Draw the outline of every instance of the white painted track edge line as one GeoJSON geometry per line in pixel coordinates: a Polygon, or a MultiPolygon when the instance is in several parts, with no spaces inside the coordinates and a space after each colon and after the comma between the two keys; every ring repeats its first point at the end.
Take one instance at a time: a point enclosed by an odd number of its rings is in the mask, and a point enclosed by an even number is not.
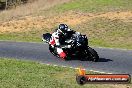
{"type": "MultiPolygon", "coordinates": [[[[40,63],[40,64],[44,64],[50,66],[48,65],[56,67],[62,67],[67,68],[76,69],[76,70],[80,68],[76,68],[71,66],[69,67],[70,66],[65,66],[61,65],[63,66],[59,65],[51,64],[44,63],[40,63]]],[[[112,74],[114,73],[105,72],[94,70],[90,69],[92,70],[87,70],[87,71],[99,73],[104,74],[112,74]]]]}

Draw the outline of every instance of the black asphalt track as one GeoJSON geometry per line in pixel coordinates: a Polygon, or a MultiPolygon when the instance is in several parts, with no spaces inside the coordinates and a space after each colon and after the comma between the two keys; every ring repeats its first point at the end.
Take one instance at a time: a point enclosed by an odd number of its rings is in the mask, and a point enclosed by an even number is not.
{"type": "Polygon", "coordinates": [[[54,56],[49,52],[48,48],[48,44],[40,43],[34,43],[14,42],[4,41],[0,41],[0,57],[5,57],[21,59],[28,60],[32,60],[37,61],[43,63],[53,64],[63,66],[76,67],[74,68],[81,66],[87,69],[88,70],[94,70],[103,72],[112,73],[125,73],[132,74],[132,50],[124,50],[118,49],[100,48],[94,48],[98,53],[100,57],[100,58],[99,62],[81,61],[76,59],[65,61],[62,60],[54,56]]]}

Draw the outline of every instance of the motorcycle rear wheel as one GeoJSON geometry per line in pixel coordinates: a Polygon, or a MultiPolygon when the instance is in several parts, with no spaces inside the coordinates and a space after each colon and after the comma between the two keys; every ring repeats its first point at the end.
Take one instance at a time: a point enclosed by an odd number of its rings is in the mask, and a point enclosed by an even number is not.
{"type": "Polygon", "coordinates": [[[96,51],[90,47],[88,47],[88,55],[90,59],[94,62],[98,62],[99,58],[99,57],[96,51]]]}

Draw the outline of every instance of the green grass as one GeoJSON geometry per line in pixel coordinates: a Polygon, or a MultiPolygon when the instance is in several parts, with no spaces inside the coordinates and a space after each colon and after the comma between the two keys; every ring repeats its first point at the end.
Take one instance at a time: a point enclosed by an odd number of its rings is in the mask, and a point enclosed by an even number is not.
{"type": "Polygon", "coordinates": [[[79,31],[85,34],[87,34],[88,37],[89,35],[89,44],[92,45],[97,46],[110,47],[114,47],[123,48],[132,49],[132,40],[131,42],[132,38],[132,26],[131,22],[124,22],[121,20],[112,20],[105,18],[96,18],[92,20],[85,23],[81,25],[80,24],[80,29],[77,29],[77,31],[79,31]]]}
{"type": "Polygon", "coordinates": [[[42,30],[34,28],[30,28],[30,30],[26,32],[22,32],[18,33],[19,32],[7,33],[9,32],[2,34],[0,34],[0,40],[9,40],[16,41],[29,42],[42,42],[42,34],[47,32],[51,32],[51,29],[42,29],[44,28],[40,29],[42,30]]]}
{"type": "MultiPolygon", "coordinates": [[[[94,18],[93,20],[86,22],[83,24],[79,25],[79,28],[76,27],[78,26],[71,27],[77,31],[81,32],[82,34],[86,34],[89,38],[89,45],[91,46],[95,46],[108,47],[121,48],[132,49],[132,31],[132,26],[131,22],[124,22],[121,20],[112,20],[105,18],[94,18]]],[[[19,33],[0,34],[0,39],[3,40],[21,41],[32,42],[42,42],[41,39],[43,33],[47,32],[51,32],[51,30],[49,29],[43,29],[39,30],[35,29],[31,29],[31,31],[19,33]]]]}
{"type": "Polygon", "coordinates": [[[117,11],[121,11],[132,10],[132,1],[130,0],[73,0],[69,3],[64,4],[57,6],[56,6],[55,10],[60,12],[60,11],[64,12],[62,11],[75,10],[85,12],[102,12],[117,11]]]}
{"type": "MultiPolygon", "coordinates": [[[[80,29],[76,29],[77,27],[77,25],[73,27],[71,27],[80,32],[85,33],[89,36],[89,44],[93,46],[112,47],[123,48],[132,49],[132,27],[132,23],[130,22],[124,22],[121,20],[112,20],[105,18],[95,18],[85,23],[81,23],[80,25],[80,29]]],[[[38,11],[38,13],[31,14],[34,16],[39,15],[48,16],[60,14],[67,11],[71,10],[76,12],[89,13],[93,13],[97,14],[101,12],[105,12],[122,11],[132,11],[132,0],[70,0],[72,1],[62,4],[49,8],[45,10],[38,11]]],[[[46,29],[42,28],[42,29],[31,28],[31,30],[27,32],[17,33],[10,33],[0,34],[0,40],[7,40],[32,42],[41,42],[41,36],[42,34],[48,32],[52,32],[50,31],[54,29],[46,29]]],[[[52,27],[54,27],[54,24],[51,24],[52,27]]],[[[129,20],[131,20],[130,18],[129,20]]]]}
{"type": "Polygon", "coordinates": [[[42,34],[36,34],[36,32],[34,36],[34,34],[31,34],[31,32],[26,32],[28,33],[10,33],[0,34],[0,40],[8,40],[15,41],[28,42],[41,42],[42,40],[41,41],[42,34]]]}
{"type": "MultiPolygon", "coordinates": [[[[13,59],[1,58],[0,59],[0,88],[83,88],[113,88],[114,85],[110,84],[107,85],[87,84],[83,86],[81,86],[77,84],[75,79],[77,72],[77,70],[68,68],[58,67],[54,67],[51,65],[49,66],[35,62],[29,61],[16,60],[12,58],[13,59]]],[[[117,87],[124,86],[131,86],[131,84],[127,84],[129,85],[116,85],[117,87]]],[[[90,74],[94,72],[86,72],[90,74]]]]}

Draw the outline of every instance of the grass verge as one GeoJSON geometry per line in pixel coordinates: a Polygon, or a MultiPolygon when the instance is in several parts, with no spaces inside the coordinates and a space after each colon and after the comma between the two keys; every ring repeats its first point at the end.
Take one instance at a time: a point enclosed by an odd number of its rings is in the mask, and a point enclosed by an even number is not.
{"type": "MultiPolygon", "coordinates": [[[[108,47],[121,48],[132,49],[132,35],[131,31],[132,26],[131,22],[127,21],[126,23],[124,20],[118,19],[111,19],[98,17],[91,20],[88,20],[87,22],[80,24],[76,26],[72,26],[73,29],[87,35],[89,39],[89,45],[91,46],[95,46],[108,47]]],[[[33,28],[29,30],[31,31],[23,32],[16,32],[0,34],[0,39],[3,40],[8,40],[30,42],[42,42],[41,39],[43,33],[49,32],[53,31],[53,27],[52,30],[47,28],[37,29],[39,28],[33,28]]]]}
{"type": "Polygon", "coordinates": [[[112,47],[132,49],[132,28],[132,15],[132,1],[130,0],[78,0],[62,0],[60,3],[60,0],[54,0],[56,1],[50,0],[39,0],[34,3],[25,6],[21,6],[15,9],[10,10],[8,11],[4,11],[0,13],[0,21],[5,21],[11,20],[11,21],[3,23],[1,22],[0,25],[0,40],[7,40],[33,42],[41,42],[41,36],[43,33],[50,32],[54,29],[55,26],[61,23],[63,23],[74,24],[70,26],[77,31],[87,34],[88,37],[89,35],[89,44],[93,46],[112,47]],[[24,17],[18,20],[17,19],[17,18],[22,17],[20,16],[24,17]],[[102,13],[106,13],[101,16],[102,13]],[[25,15],[29,15],[24,18],[25,15]],[[19,11],[25,11],[23,12],[19,13],[21,12],[19,11]],[[16,19],[15,20],[12,21],[12,19],[16,19]]]}
{"type": "MultiPolygon", "coordinates": [[[[65,67],[67,68],[60,67],[46,66],[48,65],[38,63],[36,62],[28,61],[16,60],[12,58],[13,59],[1,58],[0,59],[0,88],[83,88],[81,87],[86,88],[128,88],[132,87],[132,85],[130,84],[125,85],[109,84],[108,85],[104,84],[103,85],[97,84],[87,84],[83,86],[78,85],[75,80],[75,74],[78,72],[74,69],[72,69],[65,67]]],[[[86,72],[90,74],[94,72],[86,72]]]]}
{"type": "Polygon", "coordinates": [[[62,12],[71,10],[85,12],[95,13],[99,12],[103,12],[118,11],[123,11],[132,10],[132,1],[130,0],[124,0],[126,1],[122,0],[73,0],[69,3],[66,3],[55,7],[54,9],[59,12],[62,12]]]}
{"type": "Polygon", "coordinates": [[[131,30],[132,32],[132,26],[131,22],[125,22],[122,20],[116,19],[100,18],[96,18],[92,20],[84,23],[84,24],[78,26],[80,27],[76,30],[79,31],[82,33],[87,34],[88,37],[89,35],[89,44],[95,46],[110,47],[119,48],[123,48],[132,49],[132,35],[131,30]]]}

